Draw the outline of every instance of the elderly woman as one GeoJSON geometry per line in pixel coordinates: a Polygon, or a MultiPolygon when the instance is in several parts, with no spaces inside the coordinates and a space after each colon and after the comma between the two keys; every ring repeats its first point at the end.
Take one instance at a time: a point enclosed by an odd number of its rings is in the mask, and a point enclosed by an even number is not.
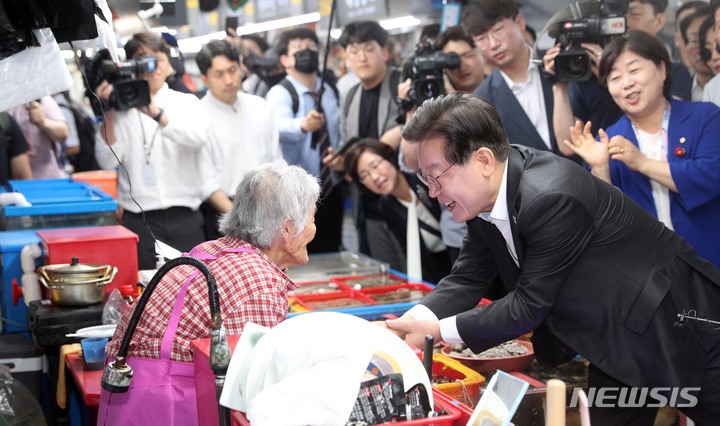
{"type": "Polygon", "coordinates": [[[571,141],[563,141],[567,146],[586,161],[594,175],[616,186],[693,245],[700,256],[720,267],[720,246],[717,242],[720,238],[720,197],[720,108],[709,103],[676,101],[668,96],[672,78],[668,66],[670,62],[666,48],[658,39],[640,31],[634,31],[612,41],[604,50],[599,69],[601,82],[607,84],[610,94],[625,114],[620,120],[605,131],[600,130],[597,143],[591,134],[589,121],[584,126],[578,121],[571,129],[571,141]]]}
{"type": "Polygon", "coordinates": [[[430,198],[425,187],[415,175],[401,172],[398,165],[397,154],[390,146],[375,139],[364,139],[352,147],[344,156],[345,169],[362,190],[370,191],[381,196],[379,207],[382,216],[395,236],[400,245],[396,250],[405,267],[401,269],[408,274],[411,279],[423,279],[430,282],[436,283],[450,272],[450,258],[446,247],[442,241],[439,225],[441,211],[437,200],[430,198]]]}
{"type": "MultiPolygon", "coordinates": [[[[299,167],[277,162],[260,166],[246,173],[235,194],[232,210],[221,219],[220,229],[227,236],[198,245],[190,254],[204,261],[216,279],[223,322],[228,334],[239,335],[248,321],[268,327],[274,326],[285,319],[288,309],[287,293],[297,287],[285,274],[288,267],[308,263],[307,245],[314,238],[316,230],[314,218],[320,188],[318,180],[299,167]]],[[[208,337],[211,321],[207,281],[202,274],[191,280],[187,280],[197,269],[183,265],[173,269],[162,278],[149,299],[129,346],[128,363],[134,370],[134,378],[127,393],[112,393],[102,390],[98,424],[138,424],[149,425],[160,416],[165,424],[198,424],[189,341],[208,337]],[[178,315],[180,320],[173,328],[171,318],[178,315]],[[175,394],[175,399],[164,396],[168,391],[175,394]]],[[[132,311],[127,310],[106,350],[108,358],[116,357],[132,311]]]]}

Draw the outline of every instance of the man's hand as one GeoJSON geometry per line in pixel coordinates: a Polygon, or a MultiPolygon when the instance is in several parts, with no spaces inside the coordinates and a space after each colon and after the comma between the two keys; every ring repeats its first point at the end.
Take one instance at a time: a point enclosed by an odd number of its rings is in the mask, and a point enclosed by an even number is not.
{"type": "Polygon", "coordinates": [[[440,334],[439,321],[433,320],[421,320],[407,319],[402,317],[398,319],[385,321],[386,327],[405,340],[405,342],[417,348],[423,348],[426,335],[432,335],[435,342],[439,342],[443,339],[440,334]]]}
{"type": "Polygon", "coordinates": [[[98,98],[104,101],[108,101],[114,89],[113,85],[104,80],[95,88],[95,93],[98,98]]]}
{"type": "Polygon", "coordinates": [[[323,114],[315,110],[311,110],[301,122],[301,129],[305,132],[313,132],[321,128],[325,122],[325,118],[323,114]]]}

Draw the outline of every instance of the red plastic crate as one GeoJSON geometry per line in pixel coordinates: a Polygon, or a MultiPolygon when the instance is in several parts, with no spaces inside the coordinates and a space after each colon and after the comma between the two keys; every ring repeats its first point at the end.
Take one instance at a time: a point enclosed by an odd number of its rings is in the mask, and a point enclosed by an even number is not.
{"type": "Polygon", "coordinates": [[[342,283],[355,290],[366,290],[372,288],[376,288],[408,284],[408,280],[393,274],[371,274],[373,275],[337,277],[335,280],[342,283]],[[368,285],[363,285],[361,281],[383,281],[387,281],[383,283],[368,283],[368,285]]]}
{"type": "Polygon", "coordinates": [[[296,290],[289,292],[289,296],[306,296],[316,294],[329,294],[341,291],[349,291],[352,289],[336,280],[327,279],[329,280],[317,281],[299,282],[296,290]]]}
{"type": "Polygon", "coordinates": [[[360,290],[359,292],[374,300],[378,304],[387,304],[402,303],[417,302],[426,294],[432,291],[432,287],[425,284],[411,283],[410,284],[393,286],[377,287],[360,290]],[[405,290],[411,292],[415,291],[423,293],[422,296],[416,300],[388,300],[386,301],[376,299],[385,295],[405,290]]]}
{"type": "Polygon", "coordinates": [[[342,309],[372,305],[376,305],[374,301],[359,292],[351,291],[340,291],[332,293],[312,295],[307,295],[293,296],[295,302],[309,310],[316,311],[323,310],[342,309]],[[342,304],[344,300],[348,304],[342,304]]]}

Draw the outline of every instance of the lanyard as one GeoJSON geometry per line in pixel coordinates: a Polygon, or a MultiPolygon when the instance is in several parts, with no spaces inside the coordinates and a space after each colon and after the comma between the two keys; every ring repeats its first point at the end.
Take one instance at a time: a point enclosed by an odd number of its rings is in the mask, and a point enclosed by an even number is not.
{"type": "MultiPolygon", "coordinates": [[[[662,156],[667,162],[668,138],[668,133],[669,121],[671,110],[671,103],[668,101],[666,101],[663,116],[660,135],[661,141],[661,148],[662,156]]],[[[633,131],[639,146],[640,142],[640,138],[639,131],[635,123],[630,119],[633,131]]]]}

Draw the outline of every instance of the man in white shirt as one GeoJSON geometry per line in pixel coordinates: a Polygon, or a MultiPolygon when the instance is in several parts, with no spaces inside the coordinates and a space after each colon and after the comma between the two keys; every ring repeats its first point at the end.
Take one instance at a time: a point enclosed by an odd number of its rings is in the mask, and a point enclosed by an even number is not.
{"type": "MultiPolygon", "coordinates": [[[[268,102],[263,98],[240,91],[241,79],[241,66],[239,50],[235,45],[227,41],[213,40],[204,46],[196,55],[196,62],[201,73],[201,79],[209,90],[201,101],[205,119],[209,125],[208,136],[208,147],[215,172],[210,186],[219,188],[229,197],[234,193],[245,172],[261,164],[283,159],[277,130],[273,123],[271,112],[268,102]]],[[[206,239],[219,239],[218,222],[219,214],[229,211],[231,204],[217,209],[208,204],[203,206],[206,224],[206,239]]]]}
{"type": "MultiPolygon", "coordinates": [[[[138,254],[140,269],[154,269],[156,265],[154,240],[158,239],[186,253],[204,240],[203,218],[198,208],[202,201],[209,198],[212,202],[219,197],[222,203],[223,193],[212,186],[213,166],[204,147],[208,130],[201,111],[200,100],[194,96],[169,89],[165,81],[174,71],[169,61],[169,49],[161,37],[153,33],[135,34],[125,46],[127,58],[135,58],[146,53],[155,56],[157,63],[155,70],[138,76],[147,80],[151,99],[149,105],[125,110],[109,110],[101,133],[107,142],[96,149],[97,162],[104,168],[112,168],[121,163],[118,179],[118,203],[121,209],[122,224],[139,235],[138,254]]],[[[99,98],[108,100],[114,87],[104,81],[95,89],[99,98]]]]}
{"type": "Polygon", "coordinates": [[[524,36],[525,22],[513,0],[472,0],[464,8],[462,18],[462,28],[472,37],[484,56],[496,69],[474,93],[489,100],[499,111],[511,143],[559,153],[552,124],[553,99],[551,83],[544,76],[544,71],[531,61],[531,49],[527,44],[524,36]]]}

